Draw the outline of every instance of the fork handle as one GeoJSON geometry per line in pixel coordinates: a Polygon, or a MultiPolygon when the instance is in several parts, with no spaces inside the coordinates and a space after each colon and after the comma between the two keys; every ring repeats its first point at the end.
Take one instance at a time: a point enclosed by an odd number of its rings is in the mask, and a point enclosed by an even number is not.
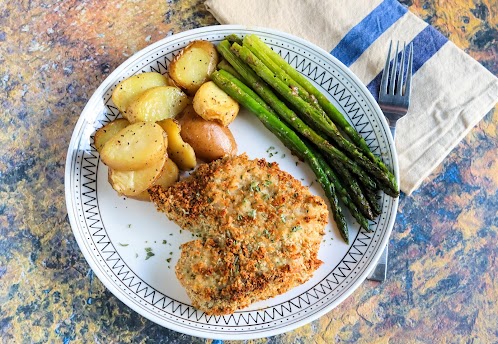
{"type": "Polygon", "coordinates": [[[384,111],[385,118],[387,122],[390,129],[392,136],[394,140],[396,128],[397,118],[389,114],[391,116],[387,116],[385,112],[384,111]],[[389,118],[394,118],[392,117],[396,118],[394,120],[389,118]]]}
{"type": "MultiPolygon", "coordinates": [[[[367,279],[373,281],[381,282],[385,281],[387,274],[388,248],[388,244],[386,244],[381,255],[375,265],[375,266],[369,276],[367,276],[367,279]]],[[[396,128],[396,121],[390,121],[386,116],[386,120],[388,121],[389,127],[394,140],[396,128]]]]}

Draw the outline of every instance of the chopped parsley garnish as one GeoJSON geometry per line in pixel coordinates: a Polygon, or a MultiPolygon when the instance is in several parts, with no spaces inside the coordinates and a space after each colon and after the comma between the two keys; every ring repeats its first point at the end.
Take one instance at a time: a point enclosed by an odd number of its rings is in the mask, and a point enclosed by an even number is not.
{"type": "Polygon", "coordinates": [[[256,216],[256,211],[257,210],[253,209],[249,212],[249,216],[254,219],[256,216]]]}
{"type": "Polygon", "coordinates": [[[252,182],[250,186],[250,191],[256,192],[260,192],[260,188],[258,183],[256,182],[252,182]]]}
{"type": "Polygon", "coordinates": [[[146,253],[146,257],[145,260],[147,260],[153,256],[156,255],[152,252],[152,248],[148,247],[146,248],[145,249],[146,253]]]}
{"type": "Polygon", "coordinates": [[[302,227],[298,225],[299,226],[295,226],[290,230],[293,232],[295,232],[302,229],[302,227]]]}
{"type": "Polygon", "coordinates": [[[271,146],[265,151],[269,154],[269,157],[273,157],[274,155],[278,154],[278,151],[275,151],[275,147],[271,146]]]}

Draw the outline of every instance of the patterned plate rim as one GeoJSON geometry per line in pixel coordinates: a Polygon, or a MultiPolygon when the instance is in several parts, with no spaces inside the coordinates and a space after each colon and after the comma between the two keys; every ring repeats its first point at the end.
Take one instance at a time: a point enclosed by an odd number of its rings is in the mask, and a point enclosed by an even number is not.
{"type": "MultiPolygon", "coordinates": [[[[246,34],[250,33],[268,35],[286,39],[293,44],[297,44],[316,53],[324,59],[324,63],[331,63],[352,81],[358,89],[362,91],[361,97],[368,102],[369,107],[373,108],[376,118],[381,124],[389,151],[396,178],[399,182],[398,162],[393,140],[386,121],[380,109],[371,94],[356,76],[338,60],[322,49],[300,38],[275,30],[263,28],[234,25],[219,25],[186,31],[163,39],[136,53],[120,65],[114,72],[109,75],[94,93],[85,107],[75,127],[68,150],[65,174],[65,186],[66,202],[70,223],[77,242],[91,268],[107,288],[119,299],[131,308],[148,319],[168,328],[190,335],[216,339],[252,339],[279,334],[296,328],[306,324],[322,316],[337,306],[356,290],[373,268],[388,240],[394,224],[398,203],[398,198],[391,200],[392,206],[387,214],[388,218],[387,224],[376,246],[376,250],[370,254],[370,259],[362,267],[347,289],[334,301],[317,308],[314,312],[301,316],[298,320],[279,326],[270,326],[248,331],[232,332],[185,327],[172,321],[165,320],[139,306],[117,287],[101,269],[97,262],[93,260],[91,251],[87,246],[86,240],[80,231],[77,219],[77,212],[74,202],[74,193],[75,187],[72,175],[76,160],[77,150],[85,125],[91,125],[96,120],[87,115],[90,109],[96,106],[96,103],[102,100],[101,96],[124,71],[128,70],[132,64],[162,46],[167,46],[190,37],[208,33],[213,33],[225,35],[232,33],[246,34]]],[[[364,247],[360,231],[346,254],[338,265],[342,264],[355,246],[355,242],[359,242],[364,247]]],[[[324,286],[320,282],[306,292],[309,301],[309,293],[312,289],[316,294],[324,291],[324,286]],[[322,291],[317,289],[318,284],[322,287],[322,291]]],[[[234,318],[229,315],[227,323],[234,318]]],[[[300,302],[303,293],[298,297],[300,302]]],[[[243,311],[236,313],[252,313],[243,311]]],[[[255,314],[257,322],[259,314],[255,314]]],[[[243,316],[239,315],[239,322],[241,317],[245,320],[243,316]]],[[[325,288],[332,290],[329,283],[329,288],[325,288]]],[[[247,319],[252,316],[248,314],[247,319]]],[[[261,311],[251,311],[257,313],[261,311]]]]}

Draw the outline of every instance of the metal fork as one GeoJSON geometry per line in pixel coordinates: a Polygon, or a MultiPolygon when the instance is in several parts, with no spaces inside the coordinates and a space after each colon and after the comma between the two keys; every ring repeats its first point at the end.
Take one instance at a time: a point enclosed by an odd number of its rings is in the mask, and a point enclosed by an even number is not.
{"type": "MultiPolygon", "coordinates": [[[[406,49],[406,44],[404,44],[400,62],[398,65],[398,54],[399,42],[397,43],[394,57],[391,69],[391,59],[392,41],[391,41],[385,66],[382,77],[379,95],[378,103],[384,114],[388,122],[393,137],[394,139],[396,125],[397,121],[407,113],[410,102],[411,84],[413,60],[413,46],[411,43],[409,46],[408,64],[406,72],[406,82],[404,83],[406,49]]],[[[387,244],[374,269],[366,279],[382,282],[386,279],[387,270],[388,246],[387,244]]]]}
{"type": "Polygon", "coordinates": [[[401,61],[398,65],[398,54],[399,42],[397,43],[396,50],[392,64],[392,69],[390,61],[391,57],[392,40],[389,47],[388,55],[382,77],[379,95],[378,103],[389,123],[393,137],[397,121],[407,113],[410,102],[413,56],[413,45],[410,43],[409,50],[406,83],[403,83],[404,79],[405,68],[406,44],[404,44],[401,56],[401,61]]]}

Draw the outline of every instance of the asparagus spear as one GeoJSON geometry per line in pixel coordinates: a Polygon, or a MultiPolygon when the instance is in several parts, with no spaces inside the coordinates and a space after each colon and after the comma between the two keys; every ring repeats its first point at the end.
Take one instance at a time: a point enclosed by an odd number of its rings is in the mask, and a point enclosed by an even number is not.
{"type": "Polygon", "coordinates": [[[231,34],[227,36],[226,35],[225,40],[232,43],[235,42],[241,45],[242,45],[243,40],[237,35],[235,34],[231,34]]]}
{"type": "Polygon", "coordinates": [[[335,191],[334,186],[328,179],[317,159],[296,133],[263,106],[256,99],[260,97],[239,80],[233,77],[229,80],[226,76],[230,74],[222,70],[211,73],[211,79],[223,90],[242,105],[247,108],[256,115],[267,128],[272,132],[292,151],[304,158],[314,172],[323,188],[330,202],[334,219],[344,240],[349,244],[349,238],[347,225],[341,209],[338,204],[338,200],[335,191]]]}
{"type": "Polygon", "coordinates": [[[279,54],[275,52],[255,35],[250,35],[244,38],[246,41],[251,42],[252,45],[259,50],[265,53],[279,66],[312,95],[316,98],[319,104],[328,115],[351,139],[366,155],[382,169],[387,172],[391,173],[389,170],[381,160],[371,152],[365,141],[337,109],[311,82],[283,59],[279,54]]]}
{"type": "Polygon", "coordinates": [[[311,145],[308,144],[308,147],[316,157],[322,168],[324,170],[332,184],[334,185],[336,192],[339,198],[343,203],[349,210],[351,214],[357,221],[361,227],[368,231],[370,231],[367,220],[364,215],[360,212],[350,197],[347,190],[342,186],[338,178],[332,169],[328,164],[325,159],[320,153],[313,149],[311,145]]]}
{"type": "MultiPolygon", "coordinates": [[[[227,41],[223,41],[218,46],[218,50],[223,57],[230,63],[243,78],[245,82],[257,92],[262,99],[265,107],[267,103],[282,118],[297,131],[311,141],[325,153],[332,158],[341,161],[367,185],[373,188],[377,188],[375,182],[353,161],[317,133],[305,123],[277,97],[267,84],[250,68],[238,57],[230,50],[230,46],[227,41]]],[[[224,76],[232,80],[229,74],[224,76]]],[[[366,210],[366,213],[370,213],[370,210],[366,210]]]]}
{"type": "Polygon", "coordinates": [[[247,48],[236,43],[232,44],[232,50],[246,63],[254,70],[258,76],[270,85],[273,89],[287,100],[303,114],[306,118],[316,129],[328,134],[331,134],[331,128],[329,127],[328,118],[322,116],[319,112],[303,99],[299,97],[297,93],[292,90],[285,82],[281,80],[260,60],[247,48]]]}
{"type": "Polygon", "coordinates": [[[242,78],[232,66],[231,64],[224,59],[220,61],[217,66],[217,69],[221,70],[221,69],[226,71],[228,72],[237,78],[240,79],[242,78]]]}
{"type": "MultiPolygon", "coordinates": [[[[269,68],[280,80],[287,84],[287,85],[293,92],[298,94],[301,98],[313,106],[319,111],[322,112],[323,111],[318,103],[316,98],[308,93],[304,88],[287,73],[279,66],[262,50],[255,47],[250,38],[252,36],[246,36],[243,41],[243,46],[248,48],[253,54],[261,60],[263,64],[269,68]]],[[[322,114],[326,115],[325,113],[322,114]]]]}
{"type": "Polygon", "coordinates": [[[398,197],[399,193],[396,181],[393,175],[384,171],[358,151],[352,143],[343,137],[333,122],[328,118],[322,115],[315,108],[295,94],[283,81],[279,79],[247,48],[234,43],[232,48],[239,56],[244,61],[265,81],[294,106],[319,130],[326,133],[330,137],[342,148],[348,152],[355,161],[366,169],[368,173],[375,177],[382,189],[388,194],[394,197],[398,197]]]}
{"type": "Polygon", "coordinates": [[[232,51],[230,42],[226,40],[222,40],[217,46],[217,50],[230,65],[238,72],[241,77],[239,80],[243,81],[245,83],[250,83],[252,84],[261,83],[261,85],[269,89],[266,85],[249,66],[236,55],[232,51]]]}
{"type": "MultiPolygon", "coordinates": [[[[359,208],[366,217],[371,220],[378,216],[374,211],[368,199],[362,190],[362,189],[356,180],[343,165],[339,161],[333,165],[333,168],[342,179],[343,180],[347,181],[346,186],[350,196],[353,201],[359,208]]],[[[367,189],[372,190],[371,187],[367,189]]]]}
{"type": "Polygon", "coordinates": [[[373,214],[376,218],[378,216],[382,213],[382,209],[377,199],[377,191],[367,187],[363,187],[363,193],[368,201],[369,204],[373,214]]]}

